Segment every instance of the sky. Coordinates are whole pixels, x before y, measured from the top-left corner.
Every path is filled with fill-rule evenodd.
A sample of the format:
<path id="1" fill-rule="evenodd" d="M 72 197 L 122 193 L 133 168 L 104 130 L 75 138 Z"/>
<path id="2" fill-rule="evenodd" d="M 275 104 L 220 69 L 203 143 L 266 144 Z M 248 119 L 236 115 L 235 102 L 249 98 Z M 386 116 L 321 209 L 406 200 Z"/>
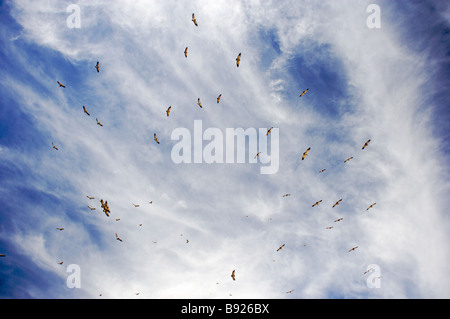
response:
<path id="1" fill-rule="evenodd" d="M 0 255 L 0 298 L 69 298 L 228 299 L 450 298 L 449 177 L 449 36 L 450 8 L 447 1 L 393 1 L 337 0 L 229 1 L 93 0 L 67 1 L 22 0 L 0 2 Z M 243 146 L 225 139 L 227 130 L 256 130 L 259 158 L 249 142 Z M 178 163 L 172 152 L 182 143 L 192 160 Z M 226 153 L 245 151 L 245 162 L 226 161 Z M 99 199 L 108 201 L 110 217 L 103 213 Z M 203 156 L 197 164 L 193 158 L 198 149 Z M 188 132 L 190 137 L 180 141 L 179 131 Z M 235 66 L 238 53 L 242 53 L 239 67 Z M 262 171 L 273 163 L 271 173 Z M 198 27 L 190 20 L 194 12 Z"/>

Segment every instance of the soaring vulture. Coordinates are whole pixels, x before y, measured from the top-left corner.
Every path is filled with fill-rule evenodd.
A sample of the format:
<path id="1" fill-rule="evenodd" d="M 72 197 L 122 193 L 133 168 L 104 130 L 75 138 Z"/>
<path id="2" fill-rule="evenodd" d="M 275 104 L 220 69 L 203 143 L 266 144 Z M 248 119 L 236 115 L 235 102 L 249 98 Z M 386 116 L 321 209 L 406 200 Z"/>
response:
<path id="1" fill-rule="evenodd" d="M 307 89 L 303 91 L 299 96 L 300 97 L 301 97 L 310 89 Z"/>
<path id="2" fill-rule="evenodd" d="M 88 208 L 91 210 L 95 210 L 97 208 L 93 207 L 92 207 L 88 205 Z"/>
<path id="3" fill-rule="evenodd" d="M 322 200 L 320 200 L 318 201 L 311 206 L 314 207 L 318 205 L 320 205 L 318 204 L 322 202 Z"/>
<path id="4" fill-rule="evenodd" d="M 339 199 L 332 207 L 334 208 L 335 206 L 339 205 L 339 204 L 342 200 L 343 199 Z"/>
<path id="5" fill-rule="evenodd" d="M 195 15 L 196 14 L 192 13 L 192 20 L 194 24 L 194 25 L 198 27 L 198 24 L 196 20 Z"/>
<path id="6" fill-rule="evenodd" d="M 65 88 L 65 84 L 64 86 L 61 82 L 57 81 L 57 83 L 58 83 L 60 87 Z"/>
<path id="7" fill-rule="evenodd" d="M 255 156 L 254 159 L 256 159 L 261 153 L 262 152 L 258 152 Z"/>
<path id="8" fill-rule="evenodd" d="M 368 210 L 374 206 L 375 205 L 377 204 L 375 203 L 371 204 L 366 210 Z"/>
<path id="9" fill-rule="evenodd" d="M 87 194 L 87 198 L 91 200 L 95 198 L 93 197 L 92 197 L 88 195 Z"/>
<path id="10" fill-rule="evenodd" d="M 357 246 L 354 247 L 347 251 L 350 252 L 356 249 L 357 248 L 359 247 Z"/>
<path id="11" fill-rule="evenodd" d="M 310 150 L 310 146 L 303 154 L 302 157 L 302 159 L 303 161 L 308 154 Z"/>
<path id="12" fill-rule="evenodd" d="M 287 293 L 292 293 L 295 289 L 291 290 L 286 292 Z"/>
<path id="13" fill-rule="evenodd" d="M 217 96 L 217 103 L 219 103 L 221 98 L 222 94 L 219 94 L 218 98 Z"/>
<path id="14" fill-rule="evenodd" d="M 371 140 L 369 138 L 365 143 L 363 147 L 362 148 L 363 150 L 367 147 Z"/>
<path id="15" fill-rule="evenodd" d="M 235 280 L 235 270 L 233 270 L 231 276 L 232 279 Z"/>
<path id="16" fill-rule="evenodd" d="M 285 194 L 281 197 L 287 197 L 292 195 L 289 193 Z"/>
<path id="17" fill-rule="evenodd" d="M 236 64 L 238 68 L 239 66 L 241 57 L 241 53 L 239 53 L 236 59 Z"/>
<path id="18" fill-rule="evenodd" d="M 347 158 L 344 162 L 345 163 L 354 158 L 352 157 Z"/>
<path id="19" fill-rule="evenodd" d="M 270 131 L 274 128 L 272 126 L 271 128 L 267 130 L 266 136 L 272 132 Z"/>
<path id="20" fill-rule="evenodd" d="M 98 60 L 95 67 L 97 70 L 98 73 L 99 71 L 99 62 Z"/>
<path id="21" fill-rule="evenodd" d="M 56 150 L 58 150 L 58 147 L 55 146 L 53 142 L 52 143 L 52 147 Z"/>
<path id="22" fill-rule="evenodd" d="M 187 46 L 184 51 L 184 54 L 187 59 L 188 48 Z"/>
<path id="23" fill-rule="evenodd" d="M 154 133 L 154 140 L 158 143 L 156 144 L 160 144 L 160 143 L 157 137 L 156 133 Z"/>
<path id="24" fill-rule="evenodd" d="M 99 121 L 96 117 L 96 121 L 99 126 L 103 126 L 103 124 L 99 122 Z"/>
<path id="25" fill-rule="evenodd" d="M 101 208 L 102 207 L 105 214 L 109 217 L 110 211 L 107 201 L 103 201 L 103 199 L 100 200 L 101 204 Z"/>
<path id="26" fill-rule="evenodd" d="M 116 235 L 116 240 L 118 240 L 122 242 L 122 240 L 117 234 L 116 232 L 115 237 Z"/>
<path id="27" fill-rule="evenodd" d="M 282 244 L 277 250 L 277 252 L 281 250 L 285 245 L 286 244 Z"/>
<path id="28" fill-rule="evenodd" d="M 202 108 L 202 104 L 200 98 L 198 98 L 198 102 L 197 103 L 200 108 Z"/>
<path id="29" fill-rule="evenodd" d="M 171 110 L 171 106 L 170 105 L 166 111 L 167 117 L 169 116 Z"/>
<path id="30" fill-rule="evenodd" d="M 84 113 L 86 113 L 89 117 L 90 115 L 90 114 L 87 110 L 83 104 L 83 109 Z"/>
<path id="31" fill-rule="evenodd" d="M 61 231 L 65 229 L 63 228 L 57 228 L 57 230 Z"/>
<path id="32" fill-rule="evenodd" d="M 319 173 L 323 173 L 326 169 L 323 169 L 319 171 Z"/>
<path id="33" fill-rule="evenodd" d="M 338 222 L 344 219 L 342 218 L 340 218 L 336 220 L 333 222 Z"/>

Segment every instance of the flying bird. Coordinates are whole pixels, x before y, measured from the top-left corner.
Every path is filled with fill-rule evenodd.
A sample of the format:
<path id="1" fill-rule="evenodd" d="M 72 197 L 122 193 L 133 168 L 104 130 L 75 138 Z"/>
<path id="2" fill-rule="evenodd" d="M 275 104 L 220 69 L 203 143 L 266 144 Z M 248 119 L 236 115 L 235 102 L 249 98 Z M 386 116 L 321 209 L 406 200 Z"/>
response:
<path id="1" fill-rule="evenodd" d="M 157 137 L 156 133 L 154 133 L 154 140 L 158 143 L 156 144 L 160 144 L 160 143 Z"/>
<path id="2" fill-rule="evenodd" d="M 98 73 L 99 71 L 99 62 L 98 60 L 95 67 L 97 70 Z"/>
<path id="3" fill-rule="evenodd" d="M 287 293 L 292 293 L 295 289 L 291 290 L 286 292 Z"/>
<path id="4" fill-rule="evenodd" d="M 58 147 L 55 146 L 53 142 L 52 143 L 52 147 L 56 150 L 58 150 Z"/>
<path id="5" fill-rule="evenodd" d="M 65 88 L 65 84 L 64 86 L 61 82 L 57 81 L 57 83 L 58 83 L 60 87 Z"/>
<path id="6" fill-rule="evenodd" d="M 342 200 L 343 199 L 339 199 L 332 207 L 334 208 L 335 206 L 339 205 L 339 204 Z"/>
<path id="7" fill-rule="evenodd" d="M 201 103 L 200 98 L 198 98 L 198 102 L 197 103 L 200 108 L 202 108 L 202 104 Z"/>
<path id="8" fill-rule="evenodd" d="M 94 210 L 97 209 L 88 205 L 88 207 L 90 210 Z"/>
<path id="9" fill-rule="evenodd" d="M 87 198 L 91 199 L 90 200 L 94 199 L 94 197 L 92 197 L 88 195 L 87 194 Z"/>
<path id="10" fill-rule="evenodd" d="M 371 271 L 372 270 L 374 270 L 374 268 L 370 268 L 368 269 L 363 273 L 365 274 Z"/>
<path id="11" fill-rule="evenodd" d="M 254 159 L 256 159 L 261 153 L 262 152 L 258 152 L 255 156 Z"/>
<path id="12" fill-rule="evenodd" d="M 233 270 L 231 276 L 232 279 L 235 280 L 235 270 Z"/>
<path id="13" fill-rule="evenodd" d="M 171 110 L 171 106 L 170 105 L 166 111 L 167 116 L 168 118 Z"/>
<path id="14" fill-rule="evenodd" d="M 366 210 L 368 210 L 374 206 L 375 205 L 377 204 L 375 203 L 371 204 Z"/>
<path id="15" fill-rule="evenodd" d="M 115 237 L 116 235 L 116 240 L 118 240 L 122 242 L 122 240 L 117 234 L 116 232 Z"/>
<path id="16" fill-rule="evenodd" d="M 110 211 L 107 201 L 103 201 L 103 199 L 100 200 L 101 204 L 101 208 L 102 207 L 104 212 L 107 216 L 108 217 L 109 217 Z"/>
<path id="17" fill-rule="evenodd" d="M 271 128 L 267 130 L 266 136 L 271 133 L 271 132 L 273 128 L 272 126 Z"/>
<path id="18" fill-rule="evenodd" d="M 184 54 L 187 59 L 188 48 L 187 46 L 184 51 Z"/>
<path id="19" fill-rule="evenodd" d="M 310 146 L 303 154 L 302 157 L 302 159 L 303 161 L 308 154 L 310 150 Z"/>
<path id="20" fill-rule="evenodd" d="M 330 227 L 326 227 L 326 229 L 332 229 L 334 227 L 332 226 L 328 226 Z"/>
<path id="21" fill-rule="evenodd" d="M 120 221 L 120 218 L 116 218 L 115 221 Z"/>
<path id="22" fill-rule="evenodd" d="M 286 244 L 282 244 L 277 250 L 277 252 L 281 250 L 285 245 Z"/>
<path id="23" fill-rule="evenodd" d="M 303 91 L 299 96 L 300 97 L 301 97 L 310 89 L 307 89 Z"/>
<path id="24" fill-rule="evenodd" d="M 318 201 L 311 206 L 314 207 L 318 205 L 318 204 L 322 202 L 322 200 L 320 200 Z"/>
<path id="25" fill-rule="evenodd" d="M 319 173 L 323 173 L 326 169 L 323 169 L 319 171 Z"/>
<path id="26" fill-rule="evenodd" d="M 103 126 L 103 124 L 99 122 L 99 121 L 96 117 L 96 121 L 99 126 Z"/>
<path id="27" fill-rule="evenodd" d="M 359 247 L 357 246 L 354 247 L 347 251 L 349 252 L 353 251 L 357 248 Z"/>
<path id="28" fill-rule="evenodd" d="M 241 53 L 239 53 L 236 59 L 236 64 L 238 68 L 239 66 L 241 57 Z"/>
<path id="29" fill-rule="evenodd" d="M 334 220 L 334 222 L 338 222 L 344 219 L 342 218 L 338 218 L 340 219 Z"/>
<path id="30" fill-rule="evenodd" d="M 217 103 L 219 103 L 221 98 L 222 94 L 219 94 L 218 98 L 217 96 Z"/>
<path id="31" fill-rule="evenodd" d="M 83 109 L 84 113 L 86 113 L 89 117 L 90 115 L 90 114 L 87 110 L 83 104 Z"/>
<path id="32" fill-rule="evenodd" d="M 60 265 L 64 264 L 63 263 L 63 261 L 57 263 Z"/>
<path id="33" fill-rule="evenodd" d="M 139 207 L 141 205 L 137 204 L 134 204 L 133 202 L 134 207 Z"/>
<path id="34" fill-rule="evenodd" d="M 369 138 L 365 143 L 363 147 L 362 148 L 363 150 L 367 147 L 371 140 Z"/>
<path id="35" fill-rule="evenodd" d="M 57 230 L 61 231 L 65 229 L 63 228 L 57 228 Z"/>
<path id="36" fill-rule="evenodd" d="M 194 24 L 194 25 L 198 27 L 198 24 L 196 20 L 195 15 L 196 14 L 192 13 L 192 20 Z"/>
<path id="37" fill-rule="evenodd" d="M 285 194 L 281 197 L 285 197 L 290 196 L 292 195 L 289 193 Z"/>
<path id="38" fill-rule="evenodd" d="M 344 162 L 345 163 L 351 160 L 352 159 L 354 158 L 352 157 L 347 158 Z"/>

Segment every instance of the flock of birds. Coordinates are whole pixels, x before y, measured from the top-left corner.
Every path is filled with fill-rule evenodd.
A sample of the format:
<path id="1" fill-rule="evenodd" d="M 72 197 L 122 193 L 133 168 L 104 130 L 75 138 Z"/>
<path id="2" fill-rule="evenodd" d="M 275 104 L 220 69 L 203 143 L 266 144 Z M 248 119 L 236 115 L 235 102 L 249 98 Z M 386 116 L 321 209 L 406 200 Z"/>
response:
<path id="1" fill-rule="evenodd" d="M 107 201 L 100 199 L 101 208 L 107 217 L 110 217 L 111 211 Z M 308 147 L 301 156 L 302 161 L 306 159 L 312 147 Z M 236 67 L 240 67 L 241 55 L 243 54 L 239 53 L 236 58 Z M 198 27 L 198 23 L 194 13 L 192 13 L 192 21 L 196 27 Z M 231 277 L 234 282 L 236 279 L 236 271 L 234 268 L 231 273 Z M 92 116 L 84 105 L 82 106 L 83 112 L 88 116 Z M 169 117 L 172 107 L 171 105 L 165 110 L 167 117 Z M 363 150 L 368 146 L 371 141 L 369 138 L 363 145 L 362 150 Z M 95 66 L 98 74 L 100 71 L 100 63 L 98 60 Z M 121 242 L 124 240 L 115 232 L 115 237 L 117 241 Z M 311 207 L 315 207 L 322 203 L 322 200 L 317 200 Z M 342 199 L 338 199 L 332 206 L 333 208 L 341 203 Z M 302 97 L 310 90 L 306 88 L 298 97 Z M 57 84 L 62 88 L 67 88 L 64 84 L 57 80 Z M 158 145 L 160 143 L 155 132 L 154 135 L 154 140 Z M 184 51 L 184 56 L 188 58 L 188 47 L 186 47 Z M 196 104 L 202 109 L 202 104 L 199 97 Z M 282 244 L 276 251 L 277 252 L 281 251 L 286 244 Z M 358 248 L 358 246 L 354 246 L 347 251 L 352 252 Z M 104 125 L 96 118 L 97 125 L 101 127 Z M 60 149 L 52 142 L 52 148 L 56 150 Z M 96 210 L 96 208 L 90 205 L 86 206 L 91 210 Z M 373 208 L 376 203 L 372 203 L 366 210 Z M 87 199 L 91 200 L 95 199 L 95 197 L 87 195 Z M 63 231 L 65 227 L 57 227 L 57 231 Z M 273 127 L 272 127 L 267 130 L 266 135 L 270 134 Z M 344 160 L 345 164 L 354 157 L 350 157 Z M 222 95 L 221 93 L 217 98 L 217 103 L 219 103 Z M 342 216 L 333 222 L 339 222 L 343 220 Z M 288 193 L 283 195 L 284 198 L 292 195 Z M 322 173 L 327 170 L 324 168 L 318 172 Z M 132 203 L 135 208 L 139 207 L 140 205 Z M 261 152 L 257 152 L 255 158 L 259 156 Z M 332 229 L 334 226 L 329 226 L 325 229 Z M 6 254 L 0 254 L 0 257 L 6 257 Z M 285 292 L 288 293 L 292 293 L 295 289 Z M 364 271 L 364 274 L 368 273 L 371 269 Z M 62 265 L 64 261 L 59 261 L 58 264 Z M 116 222 L 120 220 L 120 218 L 115 218 Z M 148 202 L 152 205 L 152 200 Z M 188 238 L 185 243 L 189 243 Z M 152 241 L 153 243 L 157 243 L 156 241 Z M 142 227 L 142 224 L 138 225 Z M 101 292 L 99 296 L 102 296 Z M 135 294 L 139 296 L 139 293 Z"/>

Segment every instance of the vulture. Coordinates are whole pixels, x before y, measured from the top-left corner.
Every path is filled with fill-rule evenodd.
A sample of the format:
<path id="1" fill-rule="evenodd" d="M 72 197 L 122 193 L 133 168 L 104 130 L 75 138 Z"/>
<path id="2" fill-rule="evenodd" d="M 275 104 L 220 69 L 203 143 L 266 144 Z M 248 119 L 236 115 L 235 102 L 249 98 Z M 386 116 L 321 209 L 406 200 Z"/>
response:
<path id="1" fill-rule="evenodd" d="M 235 280 L 235 270 L 233 270 L 231 276 L 232 279 Z"/>
<path id="2" fill-rule="evenodd" d="M 95 67 L 97 70 L 98 73 L 99 71 L 99 62 L 98 60 Z"/>
<path id="3" fill-rule="evenodd" d="M 326 169 L 323 169 L 319 171 L 319 173 L 323 173 Z"/>
<path id="4" fill-rule="evenodd" d="M 57 83 L 58 83 L 60 87 L 65 88 L 65 84 L 64 86 L 61 82 L 57 81 Z"/>
<path id="5" fill-rule="evenodd" d="M 104 212 L 107 216 L 108 217 L 109 217 L 110 211 L 107 201 L 103 201 L 103 199 L 100 200 L 101 204 L 101 208 L 102 207 Z"/>
<path id="6" fill-rule="evenodd" d="M 61 231 L 65 229 L 63 228 L 57 228 L 57 230 Z"/>
<path id="7" fill-rule="evenodd" d="M 371 204 L 366 210 L 368 210 L 374 206 L 375 205 L 377 204 L 375 203 Z"/>
<path id="8" fill-rule="evenodd" d="M 345 163 L 354 158 L 352 157 L 347 158 L 344 162 Z"/>
<path id="9" fill-rule="evenodd" d="M 302 157 L 302 159 L 303 161 L 308 154 L 310 150 L 310 146 L 303 154 Z"/>
<path id="10" fill-rule="evenodd" d="M 285 194 L 281 197 L 287 197 L 292 195 L 289 193 Z"/>
<path id="11" fill-rule="evenodd" d="M 365 143 L 362 148 L 363 150 L 367 147 L 371 140 L 369 138 Z"/>
<path id="12" fill-rule="evenodd" d="M 184 51 L 184 54 L 187 59 L 188 48 L 187 46 Z"/>
<path id="13" fill-rule="evenodd" d="M 202 104 L 200 98 L 198 98 L 198 102 L 197 103 L 200 108 L 202 108 Z"/>
<path id="14" fill-rule="evenodd" d="M 239 66 L 241 57 L 241 53 L 239 53 L 236 59 L 236 64 L 238 68 Z"/>
<path id="15" fill-rule="evenodd" d="M 198 24 L 196 20 L 195 15 L 196 14 L 192 13 L 192 20 L 194 24 L 194 25 L 198 27 Z"/>
<path id="16" fill-rule="evenodd" d="M 334 227 L 332 226 L 328 226 L 330 227 L 326 227 L 326 229 L 332 229 Z"/>
<path id="17" fill-rule="evenodd" d="M 116 240 L 118 240 L 122 242 L 122 240 L 117 234 L 116 232 L 115 237 L 116 235 Z"/>
<path id="18" fill-rule="evenodd" d="M 310 89 L 307 89 L 303 91 L 299 96 L 300 97 L 301 97 Z"/>
<path id="19" fill-rule="evenodd" d="M 139 207 L 141 205 L 137 204 L 134 204 L 133 202 L 134 207 Z"/>
<path id="20" fill-rule="evenodd" d="M 254 159 L 256 159 L 261 153 L 262 152 L 258 152 L 255 156 Z"/>
<path id="21" fill-rule="evenodd" d="M 91 200 L 95 198 L 93 197 L 92 197 L 88 195 L 87 194 L 87 198 Z"/>
<path id="22" fill-rule="evenodd" d="M 53 142 L 52 143 L 52 147 L 56 150 L 58 150 L 58 147 L 55 146 Z"/>
<path id="23" fill-rule="evenodd" d="M 339 205 L 339 204 L 342 200 L 343 199 L 339 199 L 332 207 L 334 208 L 335 206 Z"/>
<path id="24" fill-rule="evenodd" d="M 357 248 L 359 247 L 357 246 L 356 246 L 352 248 L 347 251 L 350 252 L 356 249 Z"/>
<path id="25" fill-rule="evenodd" d="M 168 118 L 171 110 L 171 106 L 170 105 L 166 111 L 167 116 Z"/>
<path id="26" fill-rule="evenodd" d="M 217 103 L 219 103 L 221 98 L 222 94 L 219 94 L 218 98 L 217 96 Z"/>
<path id="27" fill-rule="evenodd" d="M 277 250 L 277 252 L 281 250 L 285 245 L 286 244 L 282 244 Z"/>
<path id="28" fill-rule="evenodd" d="M 86 113 L 89 117 L 90 115 L 90 114 L 87 110 L 83 104 L 83 109 L 84 113 Z"/>
<path id="29" fill-rule="evenodd" d="M 63 261 L 57 263 L 60 265 L 64 264 L 63 263 Z"/>
<path id="30" fill-rule="evenodd" d="M 313 207 L 317 206 L 321 201 L 322 203 L 322 200 L 320 200 L 318 201 L 311 206 Z"/>
<path id="31" fill-rule="evenodd" d="M 336 220 L 333 222 L 338 222 L 344 219 L 342 218 L 340 218 Z"/>
<path id="32" fill-rule="evenodd" d="M 93 207 L 92 207 L 88 205 L 88 208 L 91 210 L 95 210 L 97 208 Z"/>
<path id="33" fill-rule="evenodd" d="M 99 126 L 103 126 L 103 124 L 99 122 L 99 121 L 96 117 L 96 121 Z"/>
<path id="34" fill-rule="evenodd" d="M 157 137 L 156 133 L 154 133 L 154 140 L 158 143 L 156 144 L 160 144 L 160 143 Z"/>
<path id="35" fill-rule="evenodd" d="M 291 290 L 286 292 L 287 293 L 292 293 L 295 289 Z"/>

